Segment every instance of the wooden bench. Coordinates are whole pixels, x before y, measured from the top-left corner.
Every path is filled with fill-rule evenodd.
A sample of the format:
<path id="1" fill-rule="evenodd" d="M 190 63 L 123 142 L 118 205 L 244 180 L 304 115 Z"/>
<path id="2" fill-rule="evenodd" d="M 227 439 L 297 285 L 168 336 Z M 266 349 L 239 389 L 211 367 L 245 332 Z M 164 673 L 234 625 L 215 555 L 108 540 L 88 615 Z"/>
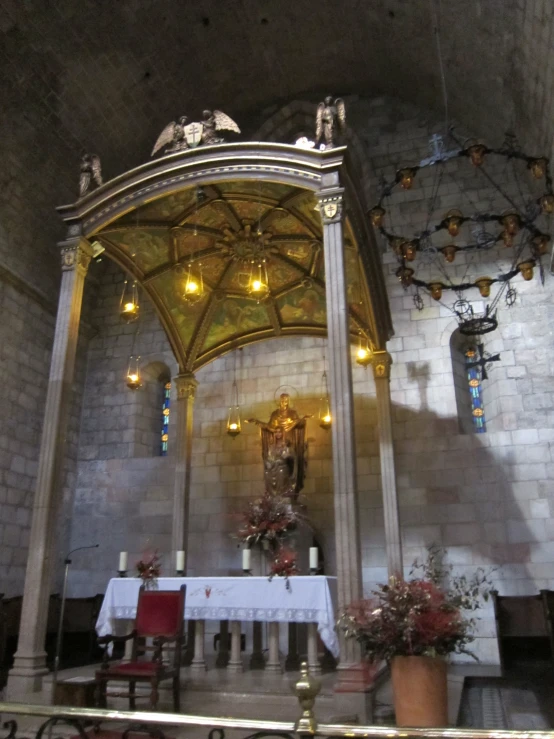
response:
<path id="1" fill-rule="evenodd" d="M 554 628 L 554 591 L 544 590 L 537 595 L 523 596 L 500 596 L 497 591 L 492 591 L 492 597 L 494 609 L 501 667 L 503 671 L 510 665 L 514 657 L 519 655 L 537 659 L 544 658 L 545 651 L 549 658 L 554 660 L 554 642 L 553 638 Z"/>

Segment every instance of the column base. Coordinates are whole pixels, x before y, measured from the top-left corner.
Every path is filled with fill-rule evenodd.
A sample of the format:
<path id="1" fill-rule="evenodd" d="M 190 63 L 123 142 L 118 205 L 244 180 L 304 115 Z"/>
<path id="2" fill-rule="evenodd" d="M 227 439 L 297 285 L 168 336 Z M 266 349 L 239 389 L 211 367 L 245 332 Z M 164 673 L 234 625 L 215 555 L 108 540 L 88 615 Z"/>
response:
<path id="1" fill-rule="evenodd" d="M 237 673 L 241 673 L 245 670 L 244 669 L 243 665 L 241 660 L 241 662 L 229 662 L 226 668 L 228 672 Z"/>
<path id="2" fill-rule="evenodd" d="M 40 653 L 28 656 L 20 655 L 16 653 L 13 668 L 9 671 L 6 689 L 6 700 L 16 702 L 28 702 L 28 698 L 29 694 L 41 691 L 43 687 L 43 678 L 50 673 L 46 665 L 46 652 Z"/>
<path id="3" fill-rule="evenodd" d="M 194 659 L 190 666 L 190 669 L 197 672 L 203 672 L 207 671 L 207 666 L 205 661 L 201 661 L 195 662 Z"/>
<path id="4" fill-rule="evenodd" d="M 368 663 L 361 662 L 352 664 L 339 664 L 337 668 L 337 673 L 338 679 L 335 688 L 335 693 L 357 693 L 366 692 L 373 689 L 376 677 L 379 670 L 378 666 L 368 664 Z"/>
<path id="5" fill-rule="evenodd" d="M 377 675 L 380 671 L 379 667 L 362 662 L 361 663 L 338 665 L 337 672 L 338 680 L 335 687 L 335 693 L 340 694 L 340 706 L 344 709 L 346 716 L 340 718 L 340 723 L 355 720 L 366 725 L 373 723 L 374 699 Z"/>

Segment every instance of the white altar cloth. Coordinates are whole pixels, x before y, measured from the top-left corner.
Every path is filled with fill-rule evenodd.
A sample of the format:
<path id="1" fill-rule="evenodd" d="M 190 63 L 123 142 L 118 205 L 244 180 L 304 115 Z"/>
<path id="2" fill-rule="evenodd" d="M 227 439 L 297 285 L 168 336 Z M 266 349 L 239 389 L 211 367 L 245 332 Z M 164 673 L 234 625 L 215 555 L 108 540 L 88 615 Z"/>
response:
<path id="1" fill-rule="evenodd" d="M 335 657 L 339 656 L 338 640 L 335 627 L 336 578 L 323 576 L 294 576 L 288 579 L 290 586 L 287 590 L 285 578 L 276 577 L 269 581 L 267 577 L 160 577 L 157 582 L 159 590 L 178 590 L 184 583 L 187 587 L 185 605 L 185 619 L 317 623 L 318 631 L 324 644 Z M 118 634 L 117 620 L 135 618 L 139 590 L 142 580 L 138 578 L 112 578 L 109 582 L 96 625 L 97 635 Z"/>

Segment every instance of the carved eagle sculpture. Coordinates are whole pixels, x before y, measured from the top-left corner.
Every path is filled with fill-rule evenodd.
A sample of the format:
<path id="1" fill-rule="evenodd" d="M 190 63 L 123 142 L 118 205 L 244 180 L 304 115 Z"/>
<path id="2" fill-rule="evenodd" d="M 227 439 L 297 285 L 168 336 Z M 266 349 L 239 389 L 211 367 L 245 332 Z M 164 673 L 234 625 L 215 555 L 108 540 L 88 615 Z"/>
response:
<path id="1" fill-rule="evenodd" d="M 346 112 L 344 100 L 338 98 L 333 102 L 332 96 L 327 96 L 323 102 L 319 103 L 316 114 L 316 129 L 315 134 L 317 146 L 323 138 L 323 144 L 325 149 L 329 149 L 333 148 L 337 145 L 336 141 L 337 131 L 344 132 L 346 128 Z"/>
<path id="2" fill-rule="evenodd" d="M 92 184 L 99 186 L 103 184 L 100 158 L 94 154 L 83 153 L 81 157 L 79 187 L 79 198 L 83 197 L 90 191 Z"/>
<path id="3" fill-rule="evenodd" d="M 178 121 L 169 123 L 163 130 L 159 136 L 152 151 L 151 157 L 164 148 L 166 153 L 184 150 L 201 145 L 207 145 L 221 143 L 225 140 L 215 132 L 225 130 L 240 133 L 240 129 L 233 119 L 219 110 L 210 111 L 205 109 L 202 122 L 187 124 L 188 118 L 184 116 L 180 117 Z"/>

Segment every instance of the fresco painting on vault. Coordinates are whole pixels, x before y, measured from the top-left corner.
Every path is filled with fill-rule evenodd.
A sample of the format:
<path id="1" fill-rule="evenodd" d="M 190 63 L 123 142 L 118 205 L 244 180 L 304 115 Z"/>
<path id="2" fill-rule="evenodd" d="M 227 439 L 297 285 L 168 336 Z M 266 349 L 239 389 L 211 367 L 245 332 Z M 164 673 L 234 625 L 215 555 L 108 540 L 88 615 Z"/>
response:
<path id="1" fill-rule="evenodd" d="M 265 306 L 250 299 L 226 298 L 216 310 L 202 350 L 209 349 L 234 337 L 256 330 L 262 330 L 266 328 L 271 328 L 270 320 Z"/>
<path id="2" fill-rule="evenodd" d="M 293 235 L 304 236 L 307 238 L 313 237 L 311 230 L 295 217 L 285 210 L 275 209 L 271 214 L 271 218 L 266 220 L 266 225 L 270 228 L 275 229 L 277 233 L 284 233 Z"/>
<path id="3" fill-rule="evenodd" d="M 281 297 L 278 301 L 278 308 L 284 324 L 317 324 L 326 325 L 326 309 L 324 296 L 315 288 L 311 286 L 307 287 L 302 286 Z"/>
<path id="4" fill-rule="evenodd" d="M 180 215 L 195 205 L 196 199 L 196 192 L 194 187 L 190 189 L 183 190 L 157 199 L 141 208 L 138 213 L 141 219 L 176 221 Z M 131 221 L 137 218 L 137 213 L 129 214 L 128 219 Z"/>
<path id="5" fill-rule="evenodd" d="M 313 251 L 313 247 L 307 242 L 296 242 L 293 241 L 285 243 L 279 244 L 278 249 L 280 254 L 300 264 L 304 269 L 308 270 L 310 267 Z"/>
<path id="6" fill-rule="evenodd" d="M 190 258 L 202 251 L 211 248 L 214 240 L 212 236 L 201 232 L 195 234 L 194 230 L 184 229 L 174 229 L 174 238 L 177 245 L 178 257 L 182 259 Z"/>
<path id="7" fill-rule="evenodd" d="M 230 200 L 229 203 L 239 219 L 243 219 L 252 221 L 256 224 L 268 210 L 270 206 L 266 204 L 253 201 L 241 200 Z"/>
<path id="8" fill-rule="evenodd" d="M 294 201 L 290 204 L 294 211 L 298 213 L 313 226 L 314 230 L 317 234 L 321 234 L 322 224 L 321 219 L 315 196 L 311 192 L 307 192 L 294 199 Z"/>
<path id="9" fill-rule="evenodd" d="M 166 228 L 152 228 L 150 229 L 130 229 L 118 231 L 106 231 L 101 234 L 125 251 L 133 260 L 137 266 L 145 274 L 167 262 L 169 253 L 168 232 Z"/>

